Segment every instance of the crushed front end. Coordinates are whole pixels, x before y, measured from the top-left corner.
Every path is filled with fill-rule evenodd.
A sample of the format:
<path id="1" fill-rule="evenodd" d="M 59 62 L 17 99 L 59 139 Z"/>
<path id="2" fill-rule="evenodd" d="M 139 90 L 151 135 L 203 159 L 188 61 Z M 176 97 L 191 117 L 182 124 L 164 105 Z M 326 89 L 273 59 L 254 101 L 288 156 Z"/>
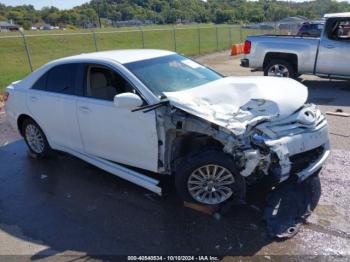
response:
<path id="1" fill-rule="evenodd" d="M 241 169 L 241 175 L 247 178 L 247 181 L 254 182 L 267 175 L 274 178 L 277 183 L 287 180 L 290 176 L 295 175 L 298 181 L 302 181 L 319 170 L 320 170 L 330 153 L 327 121 L 318 108 L 314 105 L 307 104 L 297 111 L 288 117 L 282 120 L 268 121 L 263 121 L 250 129 L 243 140 L 248 147 L 240 152 L 237 149 L 235 155 Z"/>

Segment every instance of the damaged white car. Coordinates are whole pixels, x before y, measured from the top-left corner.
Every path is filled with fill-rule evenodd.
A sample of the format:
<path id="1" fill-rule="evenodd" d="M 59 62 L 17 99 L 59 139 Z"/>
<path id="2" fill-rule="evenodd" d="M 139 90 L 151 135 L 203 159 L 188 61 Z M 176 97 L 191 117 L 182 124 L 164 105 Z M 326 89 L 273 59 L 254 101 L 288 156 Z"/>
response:
<path id="1" fill-rule="evenodd" d="M 12 126 L 18 129 L 25 140 L 31 152 L 39 157 L 47 156 L 53 150 L 60 150 L 71 154 L 107 171 L 159 194 L 162 190 L 156 178 L 145 175 L 149 171 L 164 175 L 174 175 L 178 193 L 184 200 L 210 205 L 218 205 L 232 198 L 244 197 L 245 185 L 259 182 L 268 176 L 278 184 L 292 176 L 301 181 L 320 170 L 330 152 L 326 119 L 315 105 L 306 104 L 308 92 L 305 86 L 291 79 L 260 77 L 226 77 L 192 60 L 172 52 L 157 50 L 124 50 L 83 54 L 54 61 L 43 66 L 21 81 L 12 83 L 7 89 L 6 111 Z"/>

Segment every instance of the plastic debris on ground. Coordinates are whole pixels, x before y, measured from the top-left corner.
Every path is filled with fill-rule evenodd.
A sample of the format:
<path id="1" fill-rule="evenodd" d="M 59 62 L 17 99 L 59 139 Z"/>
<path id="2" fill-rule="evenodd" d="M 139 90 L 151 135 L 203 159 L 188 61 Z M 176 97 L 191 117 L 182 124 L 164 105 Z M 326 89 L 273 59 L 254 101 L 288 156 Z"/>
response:
<path id="1" fill-rule="evenodd" d="M 302 224 L 306 222 L 306 218 L 310 215 L 315 208 L 320 198 L 321 192 L 321 185 L 319 175 L 313 175 L 304 181 L 299 183 L 290 179 L 278 186 L 268 194 L 266 206 L 264 210 L 264 219 L 266 222 L 268 232 L 271 237 L 284 238 L 290 238 L 297 234 Z"/>

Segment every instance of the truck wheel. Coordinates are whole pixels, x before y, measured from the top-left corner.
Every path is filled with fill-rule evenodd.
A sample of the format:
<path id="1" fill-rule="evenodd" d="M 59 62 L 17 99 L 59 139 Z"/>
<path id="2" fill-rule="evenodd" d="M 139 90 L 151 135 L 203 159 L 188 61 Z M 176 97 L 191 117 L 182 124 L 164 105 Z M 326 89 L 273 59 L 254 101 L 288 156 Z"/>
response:
<path id="1" fill-rule="evenodd" d="M 35 156 L 41 158 L 49 156 L 51 154 L 52 150 L 49 145 L 46 137 L 44 133 L 37 123 L 31 119 L 25 119 L 22 125 L 22 133 L 25 141 L 31 153 Z"/>
<path id="2" fill-rule="evenodd" d="M 232 156 L 219 151 L 205 151 L 203 152 L 188 156 L 179 161 L 175 173 L 175 183 L 177 191 L 181 198 L 185 201 L 209 205 L 217 205 L 223 203 L 232 197 L 242 198 L 245 194 L 245 183 L 244 178 L 235 170 L 234 163 Z"/>
<path id="3" fill-rule="evenodd" d="M 285 60 L 279 59 L 273 59 L 265 66 L 264 70 L 264 74 L 265 76 L 284 77 L 294 78 L 296 77 L 296 73 L 291 63 Z"/>

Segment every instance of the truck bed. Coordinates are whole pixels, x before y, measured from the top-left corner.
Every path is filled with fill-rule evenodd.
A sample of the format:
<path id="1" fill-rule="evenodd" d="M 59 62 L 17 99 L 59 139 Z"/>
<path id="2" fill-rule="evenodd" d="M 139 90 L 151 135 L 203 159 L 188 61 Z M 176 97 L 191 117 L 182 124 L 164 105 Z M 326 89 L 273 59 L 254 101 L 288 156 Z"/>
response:
<path id="1" fill-rule="evenodd" d="M 255 36 L 248 36 L 247 40 L 251 42 L 251 52 L 244 57 L 249 59 L 249 67 L 261 69 L 263 66 L 265 58 L 268 54 L 275 53 L 279 53 L 296 55 L 301 62 L 298 66 L 300 73 L 313 73 L 320 39 L 311 37 L 304 37 L 285 35 L 259 35 Z"/>
<path id="2" fill-rule="evenodd" d="M 319 39 L 319 37 L 306 36 L 290 35 L 273 34 L 264 34 L 262 35 L 254 35 L 256 36 L 260 36 L 275 37 L 293 38 L 302 38 L 306 39 L 304 38 L 308 39 L 310 38 L 315 39 Z"/>

